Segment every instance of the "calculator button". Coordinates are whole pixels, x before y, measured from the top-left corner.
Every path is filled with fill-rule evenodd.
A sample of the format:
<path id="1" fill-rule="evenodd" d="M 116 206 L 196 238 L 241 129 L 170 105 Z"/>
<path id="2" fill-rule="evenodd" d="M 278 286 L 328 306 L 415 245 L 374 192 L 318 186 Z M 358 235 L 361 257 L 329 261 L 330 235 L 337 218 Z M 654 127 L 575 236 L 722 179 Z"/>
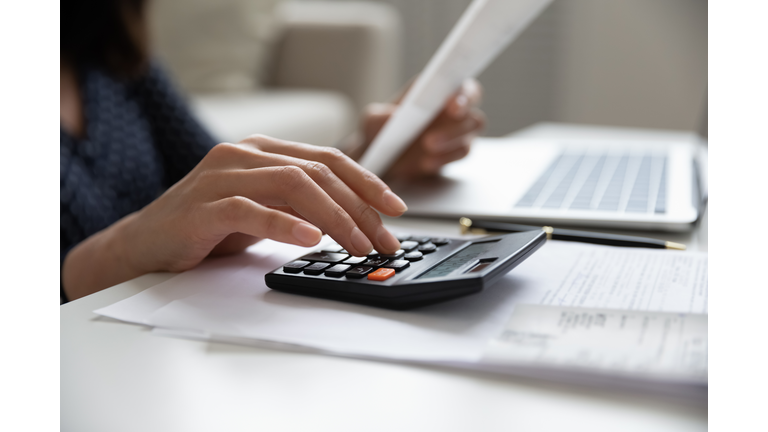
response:
<path id="1" fill-rule="evenodd" d="M 377 258 L 379 255 L 378 250 L 377 252 L 374 248 L 367 256 L 369 258 Z"/>
<path id="2" fill-rule="evenodd" d="M 433 243 L 427 243 L 419 246 L 418 250 L 423 253 L 426 254 L 434 252 L 437 248 Z"/>
<path id="3" fill-rule="evenodd" d="M 408 253 L 404 255 L 404 258 L 409 261 L 417 261 L 422 259 L 423 258 L 423 254 L 422 253 L 417 251 L 413 251 Z"/>
<path id="4" fill-rule="evenodd" d="M 421 237 L 417 238 L 413 238 L 414 241 L 416 241 L 421 244 L 428 243 L 431 241 L 431 237 Z"/>
<path id="5" fill-rule="evenodd" d="M 330 266 L 330 264 L 319 262 L 315 263 L 303 268 L 305 274 L 312 275 L 317 275 L 321 274 L 324 270 Z"/>
<path id="6" fill-rule="evenodd" d="M 337 263 L 342 261 L 348 258 L 347 254 L 334 253 L 326 252 L 318 252 L 303 256 L 301 260 L 311 261 L 315 261 L 331 263 Z"/>
<path id="7" fill-rule="evenodd" d="M 300 273 L 304 267 L 310 264 L 309 262 L 305 261 L 298 260 L 287 264 L 285 264 L 283 268 L 284 272 L 289 273 Z"/>
<path id="8" fill-rule="evenodd" d="M 398 259 L 402 257 L 404 255 L 405 251 L 401 249 L 392 254 L 380 254 L 379 256 L 380 258 L 391 259 Z"/>
<path id="9" fill-rule="evenodd" d="M 368 280 L 383 281 L 395 275 L 395 270 L 388 268 L 381 268 L 369 274 L 368 275 Z"/>
<path id="10" fill-rule="evenodd" d="M 437 246 L 441 246 L 449 243 L 450 241 L 449 239 L 445 238 L 433 238 L 432 237 L 431 242 Z"/>
<path id="11" fill-rule="evenodd" d="M 340 277 L 344 275 L 347 270 L 349 270 L 351 266 L 350 265 L 342 264 L 337 264 L 332 267 L 326 270 L 325 273 L 326 276 L 335 277 Z"/>
<path id="12" fill-rule="evenodd" d="M 397 271 L 404 269 L 410 266 L 410 262 L 406 260 L 395 260 L 386 264 L 384 267 L 389 268 L 395 269 Z"/>
<path id="13" fill-rule="evenodd" d="M 418 242 L 412 241 L 403 241 L 405 242 L 401 242 L 401 247 L 404 251 L 409 252 L 414 249 L 418 247 Z"/>
<path id="14" fill-rule="evenodd" d="M 395 234 L 395 237 L 399 240 L 397 241 L 404 242 L 409 240 L 413 237 L 411 235 L 399 233 L 397 234 Z"/>
<path id="15" fill-rule="evenodd" d="M 387 263 L 389 261 L 388 259 L 380 258 L 371 258 L 364 262 L 363 265 L 368 266 L 376 267 L 380 267 Z"/>
<path id="16" fill-rule="evenodd" d="M 322 252 L 335 253 L 341 253 L 344 249 L 341 245 L 337 244 L 333 244 L 328 246 L 327 246 L 322 249 Z"/>
<path id="17" fill-rule="evenodd" d="M 363 278 L 366 274 L 370 273 L 373 269 L 372 267 L 368 267 L 358 266 L 359 267 L 355 267 L 348 271 L 346 273 L 347 278 Z"/>
<path id="18" fill-rule="evenodd" d="M 355 264 L 359 264 L 367 260 L 369 258 L 365 257 L 350 257 L 342 262 L 345 264 L 350 264 L 354 265 Z"/>

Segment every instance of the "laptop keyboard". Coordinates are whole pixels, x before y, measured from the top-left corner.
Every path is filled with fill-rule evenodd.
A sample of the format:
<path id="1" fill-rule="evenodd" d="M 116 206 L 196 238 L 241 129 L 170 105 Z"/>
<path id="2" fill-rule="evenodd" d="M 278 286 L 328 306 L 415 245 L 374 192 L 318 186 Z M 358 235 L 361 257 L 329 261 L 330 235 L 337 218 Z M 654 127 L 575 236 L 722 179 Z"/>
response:
<path id="1" fill-rule="evenodd" d="M 576 153 L 563 153 L 554 161 L 516 204 L 517 208 L 611 211 L 616 212 L 647 213 L 666 213 L 666 193 L 667 157 L 663 155 L 647 155 Z"/>

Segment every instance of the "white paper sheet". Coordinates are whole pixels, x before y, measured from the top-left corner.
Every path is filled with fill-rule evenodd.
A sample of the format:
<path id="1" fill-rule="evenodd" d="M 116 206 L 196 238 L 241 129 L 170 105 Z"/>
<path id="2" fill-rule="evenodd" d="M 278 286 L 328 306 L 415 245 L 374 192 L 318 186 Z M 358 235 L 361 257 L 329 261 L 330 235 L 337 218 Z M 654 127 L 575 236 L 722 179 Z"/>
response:
<path id="1" fill-rule="evenodd" d="M 518 304 L 502 332 L 490 344 L 483 361 L 503 364 L 516 363 L 529 363 L 636 376 L 646 376 L 703 382 L 707 382 L 707 315 L 677 313 L 586 308 Z"/>
<path id="2" fill-rule="evenodd" d="M 558 266 L 557 276 L 562 278 L 559 284 L 549 286 L 540 303 L 550 305 L 590 307 L 618 309 L 697 313 L 708 313 L 708 263 L 707 254 L 699 253 L 662 251 L 649 249 L 598 247 L 582 247 L 573 243 L 562 249 L 559 258 L 551 257 Z M 575 249 L 581 250 L 576 254 L 570 253 Z"/>
<path id="3" fill-rule="evenodd" d="M 675 286 L 664 288 L 686 294 L 664 295 L 661 300 L 631 303 L 636 311 L 658 306 L 664 311 L 691 312 L 691 299 L 700 294 L 706 306 L 706 276 L 703 283 L 696 277 L 698 269 L 706 268 L 707 254 L 683 252 L 624 249 L 551 241 L 493 286 L 481 293 L 444 303 L 409 311 L 393 311 L 272 291 L 264 283 L 264 274 L 308 252 L 305 248 L 265 241 L 239 256 L 209 260 L 202 265 L 132 297 L 94 312 L 112 318 L 170 329 L 186 330 L 203 334 L 295 344 L 342 354 L 406 360 L 476 362 L 483 356 L 487 343 L 501 332 L 516 304 L 581 304 L 585 306 L 602 306 L 607 299 L 627 299 L 615 282 L 620 281 L 630 290 L 650 270 L 646 263 L 687 276 L 678 278 Z M 625 269 L 644 268 L 643 272 L 624 271 L 621 275 L 614 275 L 615 268 L 593 264 L 585 273 L 590 285 L 580 284 L 581 265 L 599 260 L 609 255 L 624 263 Z M 649 291 L 660 291 L 652 286 Z"/>
<path id="4" fill-rule="evenodd" d="M 474 0 L 467 9 L 408 91 L 395 112 L 382 129 L 361 159 L 361 165 L 378 175 L 382 175 L 403 150 L 407 144 L 413 140 L 436 115 L 453 92 L 457 91 L 464 80 L 477 75 L 542 12 L 552 0 Z"/>

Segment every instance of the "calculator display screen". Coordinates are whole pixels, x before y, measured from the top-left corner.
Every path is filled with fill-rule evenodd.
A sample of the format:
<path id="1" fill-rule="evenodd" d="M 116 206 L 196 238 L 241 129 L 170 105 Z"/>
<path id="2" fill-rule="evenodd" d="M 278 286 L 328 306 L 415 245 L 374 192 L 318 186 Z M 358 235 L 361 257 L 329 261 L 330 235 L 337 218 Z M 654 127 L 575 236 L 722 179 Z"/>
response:
<path id="1" fill-rule="evenodd" d="M 475 260 L 491 249 L 493 245 L 496 241 L 490 241 L 488 242 L 476 243 L 469 246 L 449 258 L 418 277 L 417 279 L 434 278 L 448 275 L 455 270 L 460 268 L 469 262 Z"/>

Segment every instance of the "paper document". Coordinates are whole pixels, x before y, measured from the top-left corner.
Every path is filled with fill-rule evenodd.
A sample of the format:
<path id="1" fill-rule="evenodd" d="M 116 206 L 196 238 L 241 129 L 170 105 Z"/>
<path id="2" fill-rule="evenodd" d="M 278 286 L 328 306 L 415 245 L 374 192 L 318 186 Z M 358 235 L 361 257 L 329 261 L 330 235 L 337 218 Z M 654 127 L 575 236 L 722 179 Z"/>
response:
<path id="1" fill-rule="evenodd" d="M 701 313 L 708 313 L 708 262 L 706 255 L 682 252 L 674 254 L 647 249 L 613 248 L 589 248 L 568 260 L 559 262 L 559 273 L 564 275 L 560 283 L 549 288 L 541 300 L 541 304 L 565 306 L 577 306 L 637 310 Z M 568 266 L 567 273 L 563 267 Z"/>
<path id="2" fill-rule="evenodd" d="M 586 307 L 616 307 L 620 304 L 630 305 L 635 310 L 652 310 L 687 313 L 706 309 L 706 277 L 700 278 L 699 271 L 706 275 L 707 255 L 702 253 L 629 249 L 551 241 L 492 286 L 479 293 L 458 299 L 409 311 L 395 311 L 274 291 L 265 286 L 264 274 L 307 253 L 310 249 L 264 240 L 238 256 L 206 260 L 202 265 L 127 299 L 95 312 L 116 319 L 157 327 L 195 332 L 212 337 L 231 337 L 294 344 L 344 355 L 425 361 L 478 362 L 484 355 L 488 342 L 500 334 L 517 304 L 580 305 Z M 605 258 L 624 265 L 621 275 L 616 273 L 617 267 L 599 265 Z M 644 283 L 647 274 L 659 274 Z"/>
<path id="3" fill-rule="evenodd" d="M 496 363 L 533 363 L 602 371 L 614 373 L 707 382 L 707 315 L 641 311 L 546 306 L 521 304 L 516 306 L 514 312 L 502 331 L 489 345 L 484 361 Z"/>
<path id="4" fill-rule="evenodd" d="M 427 125 L 436 115 L 465 79 L 476 76 L 541 13 L 552 0 L 474 0 L 467 9 L 405 95 L 399 106 L 375 138 L 360 161 L 360 165 L 381 176 L 406 147 Z"/>

